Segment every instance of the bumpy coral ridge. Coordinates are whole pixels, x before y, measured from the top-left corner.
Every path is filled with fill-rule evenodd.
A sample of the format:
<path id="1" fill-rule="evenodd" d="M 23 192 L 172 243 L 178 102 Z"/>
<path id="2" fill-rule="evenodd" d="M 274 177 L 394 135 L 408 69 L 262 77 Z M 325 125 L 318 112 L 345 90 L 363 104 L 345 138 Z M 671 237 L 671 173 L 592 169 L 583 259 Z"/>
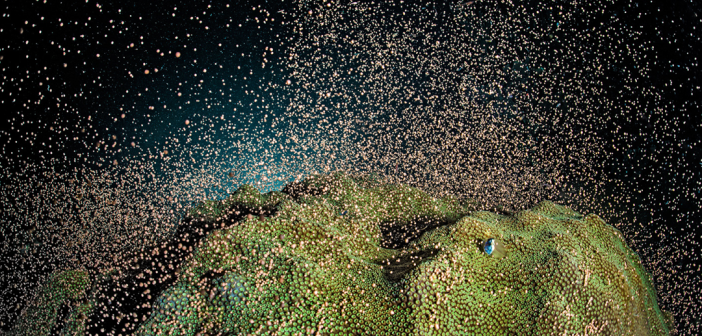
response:
<path id="1" fill-rule="evenodd" d="M 470 203 L 449 197 L 437 199 L 415 188 L 384 183 L 368 178 L 356 178 L 340 174 L 313 177 L 281 193 L 261 194 L 252 187 L 243 187 L 225 201 L 205 203 L 205 211 L 193 211 L 190 215 L 202 214 L 202 219 L 226 222 L 227 214 L 242 209 L 259 214 L 211 233 L 198 247 L 191 258 L 178 272 L 178 282 L 159 296 L 149 319 L 139 328 L 140 335 L 171 334 L 188 335 L 245 334 L 270 335 L 444 335 L 575 334 L 668 335 L 671 319 L 659 309 L 650 276 L 642 267 L 638 256 L 626 245 L 620 232 L 594 215 L 583 216 L 550 202 L 541 202 L 533 208 L 508 216 L 474 210 Z M 483 240 L 497 238 L 507 246 L 507 256 L 497 259 L 482 252 Z"/>

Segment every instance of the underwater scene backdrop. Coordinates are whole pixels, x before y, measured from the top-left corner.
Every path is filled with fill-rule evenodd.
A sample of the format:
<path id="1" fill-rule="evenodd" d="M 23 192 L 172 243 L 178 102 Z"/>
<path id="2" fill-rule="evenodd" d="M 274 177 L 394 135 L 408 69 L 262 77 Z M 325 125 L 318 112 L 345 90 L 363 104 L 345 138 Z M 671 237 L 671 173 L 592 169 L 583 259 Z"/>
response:
<path id="1" fill-rule="evenodd" d="M 281 1 L 41 1 L 5 2 L 0 21 L 0 331 L 14 335 L 85 334 L 340 334 L 667 334 L 696 335 L 702 333 L 700 252 L 702 179 L 700 87 L 702 5 L 690 0 L 652 1 Z"/>

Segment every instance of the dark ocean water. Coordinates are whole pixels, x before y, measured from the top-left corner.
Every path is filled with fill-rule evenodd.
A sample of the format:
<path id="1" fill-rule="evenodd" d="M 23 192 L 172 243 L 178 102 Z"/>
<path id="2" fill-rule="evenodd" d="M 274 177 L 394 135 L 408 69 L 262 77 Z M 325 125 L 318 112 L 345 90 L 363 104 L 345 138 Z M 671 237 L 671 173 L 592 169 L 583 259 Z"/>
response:
<path id="1" fill-rule="evenodd" d="M 177 1 L 166 4 L 145 1 L 65 2 L 47 0 L 5 2 L 0 19 L 0 168 L 0 250 L 0 329 L 10 329 L 38 285 L 53 270 L 82 268 L 94 275 L 119 265 L 136 250 L 174 238 L 184 211 L 201 200 L 224 197 L 246 182 L 266 192 L 313 174 L 339 170 L 374 173 L 436 193 L 474 198 L 484 209 L 522 210 L 548 198 L 584 213 L 596 213 L 621 230 L 654 278 L 662 308 L 673 313 L 680 335 L 702 334 L 700 259 L 702 178 L 701 109 L 702 6 L 693 1 L 580 1 L 334 2 L 278 1 L 262 2 Z"/>

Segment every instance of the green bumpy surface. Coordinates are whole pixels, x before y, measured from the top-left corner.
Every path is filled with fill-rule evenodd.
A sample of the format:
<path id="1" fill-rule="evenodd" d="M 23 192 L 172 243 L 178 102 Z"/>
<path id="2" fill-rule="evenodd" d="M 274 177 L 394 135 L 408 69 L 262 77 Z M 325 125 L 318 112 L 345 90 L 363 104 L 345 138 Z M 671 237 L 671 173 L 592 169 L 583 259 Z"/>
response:
<path id="1" fill-rule="evenodd" d="M 218 334 L 295 335 L 668 335 L 672 324 L 671 318 L 659 309 L 650 275 L 642 268 L 639 258 L 625 243 L 620 232 L 594 215 L 582 216 L 564 207 L 544 201 L 531 209 L 507 216 L 486 212 L 472 212 L 470 205 L 453 198 L 436 199 L 415 188 L 386 184 L 340 174 L 312 177 L 302 184 L 314 192 L 294 199 L 282 193 L 263 195 L 251 187 L 244 187 L 222 202 L 209 204 L 212 211 L 202 214 L 207 218 L 220 216 L 230 208 L 266 209 L 274 206 L 277 212 L 271 217 L 251 216 L 233 226 L 211 233 L 179 271 L 177 283 L 160 295 L 149 318 L 139 329 L 140 335 L 214 335 Z M 451 223 L 430 230 L 401 249 L 381 248 L 381 225 L 402 225 L 422 216 L 436 218 Z M 422 255 L 422 251 L 435 251 L 429 257 L 415 259 L 414 267 L 400 278 L 387 277 L 388 265 Z M 507 248 L 506 256 L 499 259 L 483 253 L 480 243 L 489 238 L 499 239 Z"/>
<path id="2" fill-rule="evenodd" d="M 90 287 L 90 280 L 87 272 L 80 270 L 68 270 L 53 273 L 39 289 L 36 297 L 22 314 L 19 320 L 9 332 L 9 335 L 26 336 L 41 336 L 50 335 L 57 321 L 58 312 L 62 305 L 74 302 L 70 307 L 70 314 L 66 322 L 66 326 L 60 331 L 62 335 L 81 335 L 85 333 L 86 316 L 92 309 L 92 302 L 86 300 L 86 294 Z"/>

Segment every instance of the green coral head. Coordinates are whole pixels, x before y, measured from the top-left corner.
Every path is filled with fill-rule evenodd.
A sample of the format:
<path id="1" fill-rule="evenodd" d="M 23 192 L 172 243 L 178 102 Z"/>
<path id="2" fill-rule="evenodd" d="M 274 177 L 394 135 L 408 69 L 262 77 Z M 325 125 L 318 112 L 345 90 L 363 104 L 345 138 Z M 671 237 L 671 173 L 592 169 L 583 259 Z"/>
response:
<path id="1" fill-rule="evenodd" d="M 504 215 L 471 209 L 473 204 L 451 197 L 435 198 L 415 188 L 336 174 L 307 180 L 288 188 L 290 194 L 261 194 L 250 187 L 244 187 L 226 200 L 226 208 L 247 209 L 252 212 L 275 208 L 276 212 L 265 220 L 246 219 L 209 235 L 184 265 L 178 282 L 160 296 L 154 312 L 139 332 L 145 335 L 173 332 L 183 335 L 212 334 L 290 335 L 305 334 L 352 335 L 528 335 L 573 334 L 669 335 L 671 319 L 659 309 L 654 288 L 635 253 L 627 246 L 620 232 L 595 215 L 584 216 L 551 202 L 542 202 L 528 210 Z"/>

